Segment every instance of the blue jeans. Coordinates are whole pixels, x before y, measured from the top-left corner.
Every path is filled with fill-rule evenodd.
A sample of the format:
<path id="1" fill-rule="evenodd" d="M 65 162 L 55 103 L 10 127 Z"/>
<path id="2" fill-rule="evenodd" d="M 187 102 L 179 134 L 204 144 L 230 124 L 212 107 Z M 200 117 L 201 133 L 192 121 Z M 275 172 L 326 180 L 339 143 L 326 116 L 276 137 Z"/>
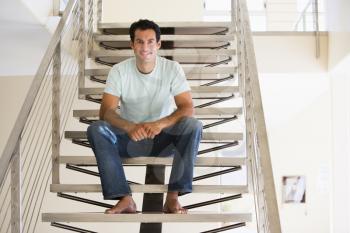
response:
<path id="1" fill-rule="evenodd" d="M 153 139 L 146 139 L 136 142 L 131 140 L 125 131 L 115 127 L 104 121 L 96 121 L 88 127 L 87 133 L 88 139 L 94 152 L 96 158 L 101 181 L 104 199 L 109 200 L 115 200 L 127 195 L 131 195 L 131 191 L 126 179 L 121 158 L 132 158 L 140 156 L 152 156 L 159 157 L 174 156 L 168 187 L 168 191 L 174 192 L 178 192 L 182 194 L 191 192 L 192 188 L 193 170 L 194 164 L 202 134 L 202 123 L 193 117 L 185 117 L 174 125 L 170 127 L 163 129 L 162 132 Z"/>

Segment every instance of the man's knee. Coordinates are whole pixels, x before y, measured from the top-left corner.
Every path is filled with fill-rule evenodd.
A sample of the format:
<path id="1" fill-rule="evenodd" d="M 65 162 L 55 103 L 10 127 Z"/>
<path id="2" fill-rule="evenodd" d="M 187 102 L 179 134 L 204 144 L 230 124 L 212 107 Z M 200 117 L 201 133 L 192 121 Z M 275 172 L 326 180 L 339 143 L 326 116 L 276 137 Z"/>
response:
<path id="1" fill-rule="evenodd" d="M 185 131 L 192 132 L 201 132 L 203 127 L 202 123 L 197 119 L 193 117 L 184 117 L 181 121 L 185 129 Z"/>
<path id="2" fill-rule="evenodd" d="M 115 132 L 113 132 L 110 124 L 105 121 L 102 121 L 100 120 L 93 123 L 88 127 L 87 132 L 87 137 L 90 143 L 95 140 L 107 139 L 108 140 L 113 144 L 116 144 L 117 142 L 117 138 Z M 112 129 L 116 131 L 118 130 L 116 129 Z"/>
<path id="3" fill-rule="evenodd" d="M 87 129 L 87 136 L 89 140 L 93 138 L 92 137 L 103 132 L 105 127 L 106 127 L 106 122 L 104 121 L 98 120 L 100 121 L 96 121 L 89 125 L 89 127 Z"/>

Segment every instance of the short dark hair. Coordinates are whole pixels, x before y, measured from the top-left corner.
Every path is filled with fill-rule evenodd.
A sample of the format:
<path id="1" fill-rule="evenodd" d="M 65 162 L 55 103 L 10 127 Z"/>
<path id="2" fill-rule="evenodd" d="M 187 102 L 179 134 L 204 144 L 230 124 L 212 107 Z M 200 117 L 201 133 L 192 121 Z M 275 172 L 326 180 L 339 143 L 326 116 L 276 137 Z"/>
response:
<path id="1" fill-rule="evenodd" d="M 137 29 L 144 30 L 151 29 L 155 31 L 157 43 L 160 39 L 160 34 L 161 34 L 159 26 L 154 22 L 150 20 L 145 19 L 141 19 L 131 24 L 129 31 L 130 38 L 133 43 L 134 41 L 135 36 L 135 32 Z"/>

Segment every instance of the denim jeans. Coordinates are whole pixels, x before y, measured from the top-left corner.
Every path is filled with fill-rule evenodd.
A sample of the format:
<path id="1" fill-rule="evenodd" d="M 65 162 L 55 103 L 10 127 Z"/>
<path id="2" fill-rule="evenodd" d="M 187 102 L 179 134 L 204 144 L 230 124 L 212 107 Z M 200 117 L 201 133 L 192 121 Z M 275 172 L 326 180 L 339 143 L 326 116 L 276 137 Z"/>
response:
<path id="1" fill-rule="evenodd" d="M 160 157 L 173 156 L 173 162 L 168 187 L 168 191 L 178 192 L 184 194 L 192 191 L 193 168 L 202 134 L 202 123 L 193 117 L 185 117 L 174 125 L 170 127 L 163 129 L 162 132 L 153 139 L 146 139 L 136 142 L 131 140 L 126 132 L 111 125 L 105 121 L 96 121 L 88 127 L 87 133 L 88 139 L 91 145 L 96 158 L 101 181 L 104 199 L 111 200 L 119 199 L 124 196 L 131 195 L 131 191 L 126 179 L 122 163 L 122 158 L 132 158 L 140 156 L 151 156 Z"/>

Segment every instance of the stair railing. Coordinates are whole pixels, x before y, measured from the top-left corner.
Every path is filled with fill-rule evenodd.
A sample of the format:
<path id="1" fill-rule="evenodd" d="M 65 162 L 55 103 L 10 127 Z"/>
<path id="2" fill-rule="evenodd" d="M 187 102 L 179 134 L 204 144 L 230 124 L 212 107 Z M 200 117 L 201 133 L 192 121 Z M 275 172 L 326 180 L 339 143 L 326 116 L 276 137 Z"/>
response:
<path id="1" fill-rule="evenodd" d="M 39 221 L 40 210 L 45 195 L 48 191 L 50 176 L 54 184 L 59 183 L 59 157 L 60 145 L 67 120 L 71 114 L 72 104 L 77 95 L 78 87 L 78 79 L 84 76 L 85 50 L 85 0 L 70 0 L 60 20 L 38 69 L 34 77 L 12 131 L 0 159 L 0 232 L 10 232 L 14 233 L 25 232 L 34 232 Z"/>
<path id="2" fill-rule="evenodd" d="M 236 18 L 231 21 L 236 23 L 237 47 L 238 69 L 238 74 L 242 84 L 241 91 L 243 99 L 244 111 L 246 126 L 246 150 L 248 161 L 248 171 L 249 188 L 253 190 L 255 201 L 255 209 L 257 225 L 257 231 L 260 233 L 281 233 L 281 228 L 275 187 L 271 160 L 262 102 L 255 54 L 247 6 L 245 0 L 231 0 L 232 10 L 236 13 L 232 16 Z"/>

